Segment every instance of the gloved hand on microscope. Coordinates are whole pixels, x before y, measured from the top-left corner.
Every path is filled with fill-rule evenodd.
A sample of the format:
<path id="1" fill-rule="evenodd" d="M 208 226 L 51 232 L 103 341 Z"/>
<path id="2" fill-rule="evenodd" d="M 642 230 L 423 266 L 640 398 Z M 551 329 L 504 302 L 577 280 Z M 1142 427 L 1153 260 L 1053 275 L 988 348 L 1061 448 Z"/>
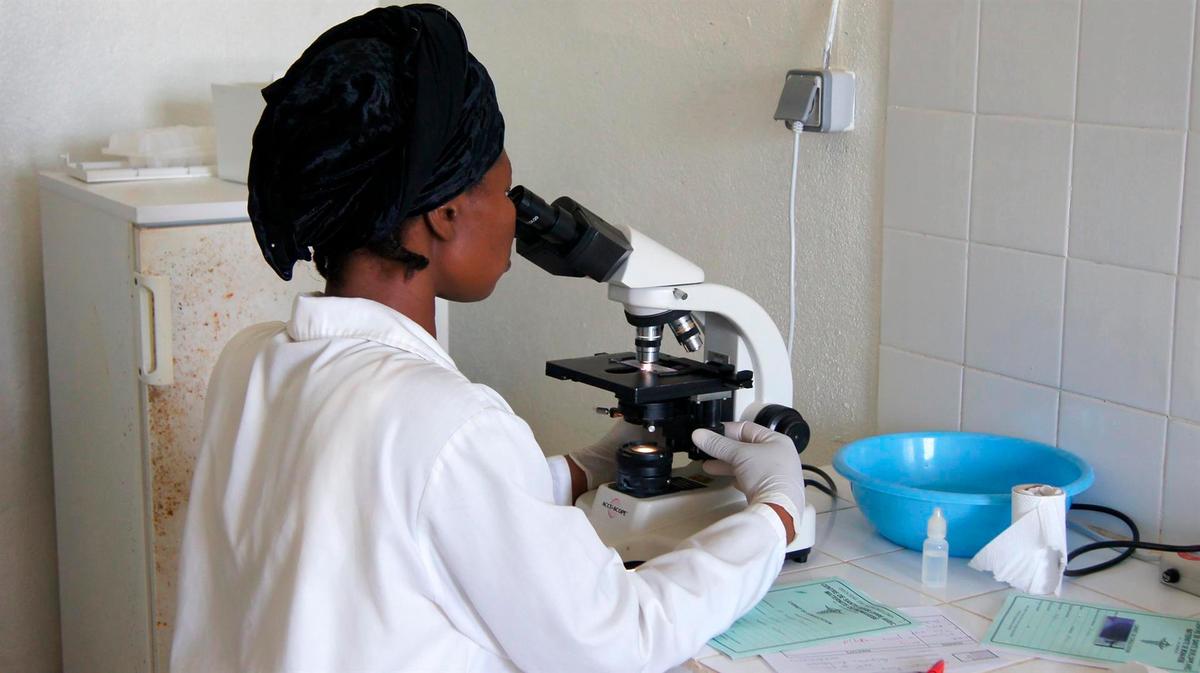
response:
<path id="1" fill-rule="evenodd" d="M 701 428 L 692 432 L 692 440 L 696 447 L 714 459 L 705 461 L 704 470 L 710 474 L 734 476 L 736 487 L 745 494 L 748 502 L 766 504 L 778 515 L 786 531 L 789 544 L 795 536 L 795 523 L 805 505 L 804 478 L 801 462 L 791 439 L 780 433 L 748 421 L 724 423 L 725 436 Z M 584 492 L 614 480 L 617 472 L 616 451 L 620 446 L 632 442 L 654 442 L 658 433 L 651 433 L 642 426 L 618 420 L 611 429 L 595 444 L 567 454 L 567 461 L 572 473 L 572 502 Z"/>
<path id="2" fill-rule="evenodd" d="M 692 439 L 697 448 L 714 458 L 704 463 L 704 470 L 711 474 L 730 474 L 734 476 L 736 487 L 746 495 L 748 502 L 766 504 L 780 516 L 786 530 L 789 544 L 795 536 L 795 524 L 805 506 L 805 492 L 803 469 L 793 441 L 785 435 L 749 421 L 737 421 L 724 423 L 724 437 L 704 428 L 692 432 Z"/>

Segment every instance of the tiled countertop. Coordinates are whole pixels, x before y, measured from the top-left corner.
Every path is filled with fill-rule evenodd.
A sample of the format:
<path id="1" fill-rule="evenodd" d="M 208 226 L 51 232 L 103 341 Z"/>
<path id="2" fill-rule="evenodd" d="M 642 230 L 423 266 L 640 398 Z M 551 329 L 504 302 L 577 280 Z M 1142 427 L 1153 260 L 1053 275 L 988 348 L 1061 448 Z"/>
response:
<path id="1" fill-rule="evenodd" d="M 876 533 L 854 504 L 848 483 L 829 467 L 823 468 L 835 478 L 841 498 L 836 502 L 813 488 L 808 489 L 809 502 L 818 510 L 816 547 L 805 565 L 787 563 L 776 582 L 778 586 L 831 577 L 842 577 L 877 600 L 894 607 L 942 606 L 953 618 L 981 639 L 1012 588 L 966 566 L 968 559 L 951 558 L 947 587 L 939 589 L 924 588 L 920 582 L 921 554 L 896 546 Z M 1148 610 L 1176 616 L 1200 617 L 1200 597 L 1161 585 L 1157 566 L 1132 558 L 1111 569 L 1077 579 L 1065 579 L 1061 598 L 1126 608 Z M 1031 659 L 998 669 L 1010 673 L 1087 672 L 1098 668 Z M 733 670 L 748 673 L 773 673 L 760 658 L 754 657 L 737 661 Z M 710 672 L 704 661 L 725 656 L 707 647 L 682 670 Z M 1072 567 L 1092 564 L 1105 559 L 1105 551 L 1082 556 Z M 1089 540 L 1069 531 L 1069 544 L 1072 549 Z"/>

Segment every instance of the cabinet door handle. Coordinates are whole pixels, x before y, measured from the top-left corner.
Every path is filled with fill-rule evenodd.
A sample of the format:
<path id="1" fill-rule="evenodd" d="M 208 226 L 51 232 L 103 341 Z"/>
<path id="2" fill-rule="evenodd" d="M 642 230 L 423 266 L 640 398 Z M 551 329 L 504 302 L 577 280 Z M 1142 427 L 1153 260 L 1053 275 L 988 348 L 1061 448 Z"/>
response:
<path id="1" fill-rule="evenodd" d="M 148 385 L 169 385 L 173 383 L 172 326 L 171 286 L 169 277 L 134 274 L 134 283 L 138 290 L 139 299 L 140 347 L 141 361 L 139 369 L 139 378 Z"/>

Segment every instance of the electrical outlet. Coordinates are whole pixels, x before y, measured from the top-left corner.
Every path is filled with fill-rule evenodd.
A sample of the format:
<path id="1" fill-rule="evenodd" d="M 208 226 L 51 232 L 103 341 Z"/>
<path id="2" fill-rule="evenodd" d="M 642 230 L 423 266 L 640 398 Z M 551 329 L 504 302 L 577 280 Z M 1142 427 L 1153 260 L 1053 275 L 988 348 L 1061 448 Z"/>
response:
<path id="1" fill-rule="evenodd" d="M 801 123 L 805 132 L 842 132 L 854 129 L 856 81 L 854 73 L 850 71 L 831 69 L 815 70 L 796 69 L 788 71 L 774 118 L 785 122 L 790 129 L 796 123 Z"/>

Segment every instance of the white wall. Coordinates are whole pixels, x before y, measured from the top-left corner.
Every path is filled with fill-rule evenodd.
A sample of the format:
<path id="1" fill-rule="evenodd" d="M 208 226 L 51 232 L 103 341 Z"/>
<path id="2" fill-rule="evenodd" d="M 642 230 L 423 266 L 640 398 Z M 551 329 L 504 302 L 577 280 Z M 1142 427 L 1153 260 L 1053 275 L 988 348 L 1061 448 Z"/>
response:
<path id="1" fill-rule="evenodd" d="M 1134 516 L 1144 533 L 1183 541 L 1200 537 L 1200 493 L 1193 486 L 1200 464 L 1200 138 L 1199 70 L 1194 68 L 1195 0 L 1131 3 L 1123 0 L 907 1 L 896 4 L 893 20 L 887 140 L 879 409 L 881 431 L 945 428 L 1018 435 L 1062 446 L 1083 456 L 1096 469 L 1096 485 L 1080 500 L 1114 506 Z"/>
<path id="2" fill-rule="evenodd" d="M 210 82 L 260 80 L 287 66 L 321 30 L 377 4 L 363 0 L 314 0 L 262 1 L 62 0 L 47 2 L 0 0 L 0 239 L 0 395 L 0 671 L 51 671 L 59 669 L 55 545 L 47 399 L 40 241 L 34 171 L 53 167 L 60 152 L 95 158 L 110 132 L 176 123 L 209 124 Z"/>
<path id="3" fill-rule="evenodd" d="M 826 0 L 642 2 L 446 0 L 465 26 L 471 48 L 492 73 L 508 127 L 507 142 L 516 180 L 547 198 L 568 194 L 607 219 L 636 227 L 704 267 L 711 281 L 738 287 L 762 304 L 786 332 L 788 293 L 787 204 L 792 144 L 790 132 L 772 118 L 787 69 L 819 65 L 829 4 Z M 798 328 L 794 359 L 795 405 L 809 420 L 816 435 L 807 459 L 824 464 L 838 443 L 873 433 L 878 309 L 882 130 L 890 2 L 845 2 L 833 64 L 857 71 L 860 81 L 858 130 L 841 136 L 803 136 L 799 189 Z M 632 349 L 633 330 L 625 322 L 620 305 L 607 301 L 604 288 L 590 280 L 553 278 L 519 257 L 490 300 L 451 310 L 451 354 L 470 377 L 496 387 L 532 426 L 547 453 L 558 453 L 595 438 L 610 422 L 593 414 L 593 406 L 613 403 L 612 396 L 581 385 L 546 378 L 544 360 Z"/>

